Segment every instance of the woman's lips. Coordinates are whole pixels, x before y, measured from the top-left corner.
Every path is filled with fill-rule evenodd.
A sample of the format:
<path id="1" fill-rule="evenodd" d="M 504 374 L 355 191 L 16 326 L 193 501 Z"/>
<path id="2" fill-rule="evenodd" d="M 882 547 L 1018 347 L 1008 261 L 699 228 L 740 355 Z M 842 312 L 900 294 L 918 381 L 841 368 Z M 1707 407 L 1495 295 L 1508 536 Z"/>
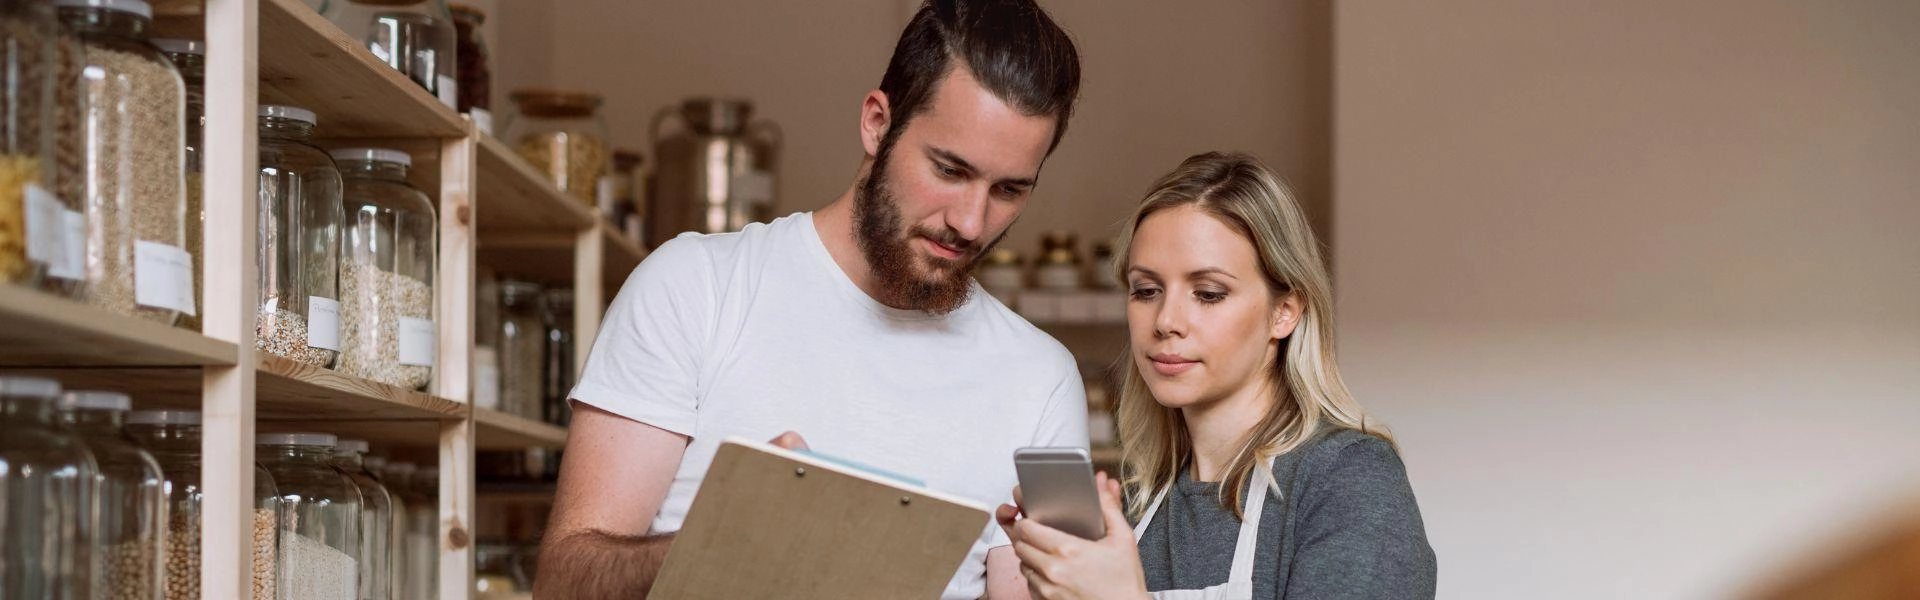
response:
<path id="1" fill-rule="evenodd" d="M 1175 376 L 1185 372 L 1197 366 L 1199 361 L 1187 359 L 1177 355 L 1167 354 L 1158 354 L 1150 356 L 1154 370 L 1162 376 Z"/>

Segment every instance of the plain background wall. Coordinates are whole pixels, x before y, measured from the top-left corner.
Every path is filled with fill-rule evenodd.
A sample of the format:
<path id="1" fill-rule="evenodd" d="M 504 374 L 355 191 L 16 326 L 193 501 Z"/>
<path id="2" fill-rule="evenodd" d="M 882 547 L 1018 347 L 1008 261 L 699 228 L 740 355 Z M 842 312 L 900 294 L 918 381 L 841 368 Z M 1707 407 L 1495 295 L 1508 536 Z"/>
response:
<path id="1" fill-rule="evenodd" d="M 1829 2 L 1456 0 L 1442 3 L 1372 0 L 1338 4 L 1335 19 L 1335 218 L 1344 370 L 1357 396 L 1397 430 L 1439 559 L 1442 598 L 1705 598 L 1747 591 L 1898 502 L 1920 500 L 1920 174 L 1920 4 L 1902 0 Z"/>
<path id="2" fill-rule="evenodd" d="M 1042 3 L 1075 38 L 1083 60 L 1082 98 L 1064 141 L 1043 171 L 1041 185 L 1005 244 L 1032 256 L 1044 231 L 1063 228 L 1080 233 L 1083 257 L 1094 240 L 1106 240 L 1156 178 L 1193 152 L 1234 148 L 1259 154 L 1291 179 L 1324 227 L 1329 176 L 1330 3 L 1253 0 L 1176 3 L 1149 0 L 1051 0 Z M 515 86 L 546 85 L 599 90 L 607 95 L 606 114 L 618 145 L 645 149 L 648 123 L 655 111 L 692 95 L 738 96 L 755 100 L 757 113 L 781 124 L 786 136 L 778 214 L 819 208 L 849 188 L 862 155 L 856 123 L 860 101 L 878 82 L 912 3 L 899 0 L 780 2 L 765 0 L 566 0 L 495 4 L 495 111 L 506 108 L 505 93 Z"/>

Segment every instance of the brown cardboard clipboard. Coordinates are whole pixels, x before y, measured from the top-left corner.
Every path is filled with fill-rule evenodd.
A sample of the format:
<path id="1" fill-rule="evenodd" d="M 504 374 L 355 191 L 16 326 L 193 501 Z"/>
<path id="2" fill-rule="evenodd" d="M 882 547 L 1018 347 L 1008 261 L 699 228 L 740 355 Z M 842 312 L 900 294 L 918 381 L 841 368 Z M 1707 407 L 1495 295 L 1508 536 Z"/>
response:
<path id="1" fill-rule="evenodd" d="M 879 475 L 762 443 L 734 438 L 721 443 L 648 598 L 671 600 L 730 600 L 763 598 L 848 600 L 938 598 L 992 518 L 989 509 L 979 503 L 917 487 Z"/>

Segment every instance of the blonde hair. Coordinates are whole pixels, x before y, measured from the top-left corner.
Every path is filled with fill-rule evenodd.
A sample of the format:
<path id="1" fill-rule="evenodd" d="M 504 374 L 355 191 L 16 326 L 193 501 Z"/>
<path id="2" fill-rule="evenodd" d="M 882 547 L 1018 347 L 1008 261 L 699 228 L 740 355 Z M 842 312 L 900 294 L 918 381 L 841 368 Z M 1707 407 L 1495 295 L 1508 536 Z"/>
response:
<path id="1" fill-rule="evenodd" d="M 1141 222 L 1154 213 L 1180 206 L 1194 206 L 1234 229 L 1251 242 L 1267 284 L 1277 302 L 1292 294 L 1301 305 L 1300 321 L 1289 337 L 1281 340 L 1278 357 L 1269 372 L 1276 401 L 1243 442 L 1224 471 L 1220 503 L 1240 519 L 1246 482 L 1269 457 L 1291 452 L 1328 428 L 1361 430 L 1391 442 L 1391 435 L 1370 419 L 1345 386 L 1335 363 L 1330 279 L 1317 240 L 1293 194 L 1273 171 L 1248 154 L 1213 152 L 1192 156 L 1157 182 L 1127 224 L 1116 246 L 1116 276 L 1125 282 L 1131 239 Z M 1137 521 L 1145 511 L 1157 491 L 1175 481 L 1180 471 L 1191 464 L 1193 446 L 1180 411 L 1156 403 L 1139 371 L 1131 346 L 1122 360 L 1123 382 L 1115 412 L 1123 456 L 1123 480 L 1129 489 L 1128 514 Z"/>

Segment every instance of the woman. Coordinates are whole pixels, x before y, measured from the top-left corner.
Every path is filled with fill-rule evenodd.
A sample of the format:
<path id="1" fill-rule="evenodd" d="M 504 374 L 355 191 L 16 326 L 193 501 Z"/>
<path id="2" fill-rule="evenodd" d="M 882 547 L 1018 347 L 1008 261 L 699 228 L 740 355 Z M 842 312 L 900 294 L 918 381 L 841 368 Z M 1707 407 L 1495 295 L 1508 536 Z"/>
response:
<path id="1" fill-rule="evenodd" d="M 1388 433 L 1369 417 L 1344 387 L 1334 360 L 1329 279 L 1315 239 L 1298 204 L 1272 171 L 1245 154 L 1208 153 L 1191 157 L 1160 181 L 1142 203 L 1121 240 L 1119 274 L 1130 290 L 1127 372 L 1117 408 L 1128 502 L 1123 509 L 1121 483 L 1097 477 L 1107 523 L 1107 538 L 1090 542 L 1019 517 L 1017 503 L 1000 507 L 997 518 L 1010 536 L 1032 593 L 1041 598 L 1289 598 L 1432 598 L 1437 569 L 1404 468 Z"/>

